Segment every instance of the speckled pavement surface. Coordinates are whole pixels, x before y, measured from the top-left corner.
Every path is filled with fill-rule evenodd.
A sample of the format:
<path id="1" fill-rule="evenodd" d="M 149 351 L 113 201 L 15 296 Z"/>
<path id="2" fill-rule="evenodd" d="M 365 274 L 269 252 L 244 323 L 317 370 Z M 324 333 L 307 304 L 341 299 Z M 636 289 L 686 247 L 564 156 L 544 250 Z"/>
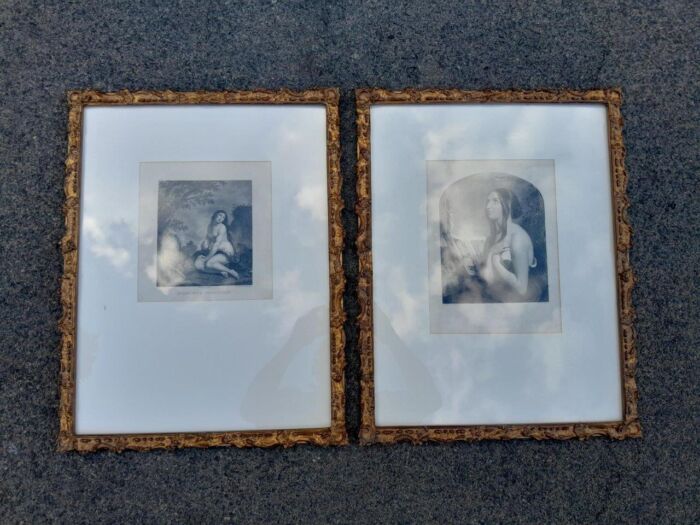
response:
<path id="1" fill-rule="evenodd" d="M 0 523 L 157 523 L 350 523 L 462 522 L 467 523 L 696 523 L 700 522 L 698 424 L 700 413 L 698 370 L 698 245 L 698 133 L 700 16 L 695 2 L 493 2 L 490 6 L 467 2 L 284 2 L 280 1 L 216 2 L 43 2 L 0 1 L 0 483 Z M 342 87 L 342 166 L 345 204 L 348 335 L 348 425 L 353 437 L 358 427 L 358 386 L 356 275 L 354 196 L 355 139 L 353 89 L 360 86 L 502 88 L 621 86 L 624 90 L 625 135 L 634 243 L 632 262 L 639 281 L 633 297 L 637 312 L 639 405 L 645 438 L 618 443 L 599 438 L 585 442 L 520 442 L 437 445 L 251 450 L 221 449 L 86 455 L 57 453 L 59 279 L 63 164 L 66 147 L 66 89 L 192 89 L 305 88 L 315 86 Z"/>

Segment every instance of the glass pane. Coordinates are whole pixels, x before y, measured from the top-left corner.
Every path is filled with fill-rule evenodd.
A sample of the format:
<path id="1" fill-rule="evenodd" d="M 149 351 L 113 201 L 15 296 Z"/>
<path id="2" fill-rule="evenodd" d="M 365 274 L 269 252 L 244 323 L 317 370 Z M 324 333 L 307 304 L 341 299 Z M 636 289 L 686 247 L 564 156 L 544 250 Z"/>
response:
<path id="1" fill-rule="evenodd" d="M 185 432 L 330 427 L 330 396 L 326 118 L 324 106 L 216 106 L 150 106 L 88 107 L 84 114 L 76 374 L 76 434 Z"/>
<path id="2" fill-rule="evenodd" d="M 371 110 L 372 227 L 376 425 L 381 426 L 459 425 L 617 421 L 622 418 L 620 364 L 610 174 L 606 110 L 603 104 L 492 104 L 408 105 L 374 105 Z"/>

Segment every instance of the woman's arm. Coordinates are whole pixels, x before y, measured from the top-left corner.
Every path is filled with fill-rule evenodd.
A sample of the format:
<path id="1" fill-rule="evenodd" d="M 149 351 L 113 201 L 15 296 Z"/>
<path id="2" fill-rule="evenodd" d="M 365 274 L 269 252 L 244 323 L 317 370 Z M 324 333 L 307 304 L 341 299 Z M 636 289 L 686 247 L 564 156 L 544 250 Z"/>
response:
<path id="1" fill-rule="evenodd" d="M 494 268 L 499 276 L 521 295 L 525 295 L 527 291 L 529 275 L 528 246 L 528 241 L 519 235 L 514 235 L 511 241 L 511 245 L 510 249 L 514 272 L 510 272 L 503 264 L 501 260 L 500 254 L 494 254 L 493 257 Z"/>

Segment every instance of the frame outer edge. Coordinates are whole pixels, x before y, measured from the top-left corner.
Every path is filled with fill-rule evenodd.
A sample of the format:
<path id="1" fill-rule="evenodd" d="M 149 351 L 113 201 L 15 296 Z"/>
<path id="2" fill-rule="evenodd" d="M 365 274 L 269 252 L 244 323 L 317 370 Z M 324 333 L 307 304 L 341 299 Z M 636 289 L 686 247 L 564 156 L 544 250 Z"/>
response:
<path id="1" fill-rule="evenodd" d="M 209 92 L 141 91 L 124 90 L 107 93 L 91 90 L 68 90 L 68 140 L 64 186 L 65 200 L 63 206 L 65 232 L 61 242 L 63 269 L 61 280 L 61 296 L 62 314 L 58 323 L 60 335 L 59 424 L 57 451 L 91 452 L 101 450 L 120 452 L 127 450 L 141 451 L 187 447 L 199 448 L 221 446 L 246 447 L 289 447 L 299 444 L 325 446 L 346 444 L 344 369 L 345 365 L 343 324 L 346 316 L 342 300 L 345 282 L 342 266 L 343 230 L 340 218 L 343 205 L 341 194 L 339 127 L 339 90 L 335 88 L 319 88 L 302 91 L 280 90 L 232 91 Z M 76 435 L 74 431 L 76 319 L 80 194 L 80 173 L 82 118 L 85 106 L 126 105 L 140 105 L 145 104 L 321 104 L 326 107 L 328 188 L 330 329 L 331 375 L 331 424 L 330 428 L 187 433 L 95 435 Z"/>
<path id="2" fill-rule="evenodd" d="M 358 286 L 361 368 L 361 386 L 362 416 L 360 438 L 361 444 L 408 442 L 412 443 L 520 439 L 551 439 L 560 440 L 605 437 L 616 440 L 641 437 L 641 427 L 638 420 L 635 372 L 637 361 L 634 340 L 632 293 L 634 278 L 629 260 L 632 232 L 627 212 L 629 200 L 626 194 L 627 176 L 624 165 L 624 147 L 622 137 L 621 88 L 587 90 L 553 89 L 527 90 L 486 90 L 474 91 L 455 89 L 415 89 L 393 90 L 364 88 L 356 90 L 357 118 L 357 194 L 358 235 L 357 246 L 360 265 Z M 617 285 L 623 406 L 623 418 L 621 422 L 561 424 L 394 427 L 376 427 L 374 417 L 374 395 L 372 315 L 371 208 L 370 108 L 373 104 L 461 103 L 601 103 L 606 105 L 608 113 L 612 206 L 615 222 Z"/>

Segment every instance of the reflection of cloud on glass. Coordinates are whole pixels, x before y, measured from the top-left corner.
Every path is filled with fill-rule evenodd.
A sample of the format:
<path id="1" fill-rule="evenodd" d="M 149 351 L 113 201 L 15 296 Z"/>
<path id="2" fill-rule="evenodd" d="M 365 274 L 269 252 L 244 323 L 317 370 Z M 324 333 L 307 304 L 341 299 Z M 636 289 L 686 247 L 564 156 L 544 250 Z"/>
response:
<path id="1" fill-rule="evenodd" d="M 309 106 L 296 108 L 292 107 L 286 109 L 287 113 L 284 119 L 271 131 L 274 135 L 269 142 L 275 145 L 275 154 L 273 158 L 274 167 L 274 157 L 301 159 L 307 164 L 307 168 L 294 173 L 296 182 L 302 186 L 316 181 L 317 168 L 325 173 L 326 168 L 325 161 L 325 156 L 307 156 L 311 145 L 325 144 L 325 107 L 321 106 L 315 107 Z M 322 162 L 316 166 L 312 164 L 317 162 Z"/>
<path id="2" fill-rule="evenodd" d="M 185 257 L 181 252 L 179 244 L 174 236 L 164 236 L 160 243 L 160 248 L 157 253 L 157 265 L 158 285 L 163 286 L 177 286 L 185 280 L 185 274 L 183 270 L 185 266 Z"/>
<path id="3" fill-rule="evenodd" d="M 405 338 L 416 334 L 419 326 L 418 318 L 421 301 L 408 291 L 408 285 L 406 277 L 402 269 L 398 267 L 394 267 L 389 270 L 386 284 L 393 295 L 395 302 L 395 307 L 391 313 L 392 325 L 399 337 Z"/>
<path id="4" fill-rule="evenodd" d="M 537 352 L 533 352 L 531 355 L 534 362 L 533 367 L 539 367 L 544 373 L 545 386 L 548 390 L 555 391 L 560 387 L 562 381 L 565 379 L 563 374 L 564 368 L 564 354 L 560 348 L 548 347 L 543 347 Z"/>
<path id="5" fill-rule="evenodd" d="M 326 113 L 325 106 L 285 107 L 285 112 L 269 131 L 270 138 L 265 141 L 270 144 L 274 186 L 279 195 L 290 195 L 285 202 L 276 202 L 275 207 L 276 220 L 284 225 L 285 235 L 277 236 L 278 250 L 290 250 L 305 253 L 309 250 L 324 250 L 328 233 L 327 220 L 327 197 L 325 189 L 327 172 L 326 151 Z"/>
<path id="6" fill-rule="evenodd" d="M 543 346 L 541 341 L 510 335 L 499 335 L 473 341 L 469 346 L 451 338 L 441 338 L 443 359 L 433 359 L 428 362 L 430 373 L 440 391 L 443 403 L 427 423 L 436 425 L 453 424 L 492 424 L 550 422 L 562 420 L 561 412 L 566 410 L 566 401 L 558 398 L 551 398 L 562 386 L 563 377 L 562 368 L 570 356 L 556 347 Z M 539 413 L 534 420 L 530 412 L 534 408 Z M 510 353 L 508 347 L 517 349 Z"/>
<path id="7" fill-rule="evenodd" d="M 157 273 L 156 264 L 148 264 L 145 269 L 145 273 L 149 280 L 155 285 L 157 281 Z"/>
<path id="8" fill-rule="evenodd" d="M 393 236 L 395 236 L 397 231 L 400 231 L 400 222 L 397 214 L 389 211 L 384 211 L 382 212 L 374 213 L 372 237 L 373 239 L 373 243 L 379 246 L 384 245 L 390 245 Z"/>
<path id="9" fill-rule="evenodd" d="M 241 414 L 249 421 L 263 427 L 304 428 L 298 424 L 300 407 L 313 408 L 315 412 L 327 419 L 326 425 L 330 425 L 330 386 L 327 378 L 330 365 L 328 352 L 322 350 L 328 348 L 329 329 L 328 322 L 328 308 L 323 305 L 314 308 L 295 312 L 290 333 L 282 347 L 262 368 L 252 380 L 241 403 Z M 310 359 L 313 370 L 311 381 L 300 382 L 297 376 L 293 383 L 287 380 L 288 373 L 301 361 L 308 367 Z M 324 393 L 319 392 L 321 384 Z M 321 352 L 315 350 L 320 345 Z"/>
<path id="10" fill-rule="evenodd" d="M 468 125 L 461 123 L 457 123 L 431 129 L 425 134 L 424 139 L 425 158 L 430 159 L 439 159 L 444 158 L 444 153 L 451 145 L 454 141 L 463 141 L 464 134 L 467 132 Z"/>
<path id="11" fill-rule="evenodd" d="M 327 218 L 327 201 L 326 188 L 321 185 L 309 185 L 302 188 L 295 196 L 295 201 L 300 208 L 310 213 L 314 220 L 325 222 Z"/>
<path id="12" fill-rule="evenodd" d="M 294 324 L 300 313 L 308 311 L 320 304 L 324 302 L 322 294 L 305 289 L 302 282 L 300 270 L 291 270 L 282 274 L 276 286 L 275 293 L 276 302 L 272 308 L 280 320 L 276 326 L 278 335 L 285 337 Z"/>
<path id="13" fill-rule="evenodd" d="M 576 137 L 577 147 L 584 151 L 588 149 L 591 142 L 597 138 L 595 133 L 580 133 L 576 130 L 589 128 L 591 123 L 599 116 L 594 112 L 587 111 L 584 105 L 579 106 L 584 111 L 577 111 L 566 114 L 554 111 L 548 111 L 549 107 L 546 104 L 520 108 L 512 111 L 512 120 L 507 130 L 503 132 L 504 142 L 503 147 L 519 153 L 522 158 L 532 158 L 546 156 L 552 156 L 546 153 L 552 151 L 566 151 L 571 135 Z M 561 156 L 557 159 L 561 162 L 565 157 Z"/>
<path id="14" fill-rule="evenodd" d="M 593 297 L 602 302 L 605 301 L 610 294 L 611 290 L 605 279 L 593 280 L 587 279 L 587 275 L 589 275 L 592 270 L 601 275 L 606 273 L 610 274 L 613 271 L 603 263 L 609 255 L 612 247 L 604 238 L 597 237 L 591 234 L 584 237 L 578 241 L 578 247 L 581 253 L 587 255 L 573 260 L 571 264 L 562 270 L 574 275 L 575 279 L 581 282 L 588 280 L 586 285 Z"/>
<path id="15" fill-rule="evenodd" d="M 488 118 L 479 118 L 478 114 L 487 108 L 481 107 L 474 107 L 475 116 L 473 120 L 463 119 L 457 122 L 446 122 L 445 113 L 452 111 L 449 107 L 436 107 L 430 112 L 425 114 L 424 118 L 415 120 L 424 120 L 428 129 L 423 136 L 423 148 L 424 152 L 422 158 L 430 160 L 454 158 L 491 158 L 498 157 L 506 143 L 511 127 L 510 123 L 500 122 L 496 119 Z M 403 129 L 410 128 L 408 123 Z M 513 111 L 518 114 L 517 110 Z"/>
<path id="16" fill-rule="evenodd" d="M 543 129 L 546 129 L 546 126 L 551 125 L 549 117 L 543 113 L 521 111 L 514 116 L 513 124 L 510 130 L 505 136 L 507 147 L 513 148 L 519 150 L 531 151 L 535 149 L 542 136 L 548 136 L 542 134 Z"/>
<path id="17" fill-rule="evenodd" d="M 415 355 L 408 340 L 402 338 L 383 309 L 375 305 L 373 316 L 375 353 L 375 388 L 382 393 L 376 397 L 375 413 L 378 425 L 390 425 L 398 423 L 392 418 L 399 414 L 420 421 L 430 417 L 441 405 L 441 395 L 432 375 L 422 360 Z"/>
<path id="18" fill-rule="evenodd" d="M 500 330 L 494 327 L 494 311 L 488 308 L 469 309 L 458 308 L 451 313 L 457 320 L 461 318 L 464 325 L 469 325 L 471 333 L 509 333 L 506 328 Z M 497 312 L 499 325 L 503 327 L 520 326 L 525 315 L 531 312 L 533 305 L 526 303 L 509 303 L 505 304 L 494 304 L 492 308 L 498 308 Z M 558 331 L 559 319 L 558 310 L 547 309 L 547 315 L 542 319 L 528 323 L 527 327 L 522 329 L 522 333 L 547 333 Z"/>
<path id="19" fill-rule="evenodd" d="M 130 263 L 132 259 L 131 253 L 135 236 L 125 221 L 102 224 L 94 217 L 86 215 L 83 219 L 82 227 L 89 240 L 89 249 L 96 256 L 106 260 L 115 268 L 127 276 L 131 276 Z"/>
<path id="20" fill-rule="evenodd" d="M 421 301 L 414 282 L 410 282 L 403 269 L 397 266 L 383 268 L 378 265 L 375 269 L 375 279 L 379 279 L 388 286 L 392 293 L 392 302 L 384 306 L 390 311 L 393 322 L 393 327 L 400 337 L 415 337 L 419 336 L 421 320 L 420 315 Z M 374 243 L 391 242 L 391 237 L 396 235 L 400 229 L 397 215 L 385 212 L 377 223 L 379 227 L 373 233 Z M 423 288 L 423 294 L 427 297 L 427 282 Z"/>
<path id="21" fill-rule="evenodd" d="M 575 130 L 588 127 L 597 121 L 595 111 L 585 111 L 563 114 L 547 110 L 546 105 L 531 104 L 523 107 L 515 107 L 511 105 L 491 105 L 468 107 L 469 117 L 455 121 L 455 117 L 449 119 L 445 115 L 455 110 L 449 107 L 428 106 L 409 112 L 400 107 L 392 119 L 397 129 L 403 132 L 418 123 L 427 130 L 422 136 L 422 154 L 419 158 L 428 159 L 467 158 L 500 158 L 504 149 L 512 152 L 511 158 L 536 158 L 549 156 L 546 152 L 553 149 L 564 150 L 571 134 L 576 134 L 581 148 L 586 149 L 596 139 L 595 134 L 577 134 Z M 406 142 L 406 147 L 413 147 L 414 143 Z M 381 108 L 384 112 L 395 108 Z M 509 117 L 501 118 L 499 112 Z M 555 128 L 558 133 L 550 133 Z"/>
<path id="22" fill-rule="evenodd" d="M 221 315 L 219 310 L 208 310 L 205 314 L 207 321 L 211 322 L 215 322 L 220 320 L 221 319 Z"/>
<path id="23" fill-rule="evenodd" d="M 294 146 L 299 144 L 304 141 L 304 137 L 302 133 L 297 129 L 283 128 L 281 132 L 282 143 L 286 146 Z"/>
<path id="24" fill-rule="evenodd" d="M 471 353 L 466 353 L 462 350 L 453 347 L 446 350 L 448 358 L 438 361 L 429 362 L 430 372 L 431 377 L 440 379 L 434 383 L 439 391 L 443 403 L 430 416 L 430 422 L 437 423 L 444 421 L 459 421 L 464 406 L 468 404 L 477 387 L 475 378 L 468 373 L 474 368 L 474 362 L 479 356 Z M 482 369 L 479 380 L 488 381 L 493 374 L 490 366 L 487 370 Z"/>

